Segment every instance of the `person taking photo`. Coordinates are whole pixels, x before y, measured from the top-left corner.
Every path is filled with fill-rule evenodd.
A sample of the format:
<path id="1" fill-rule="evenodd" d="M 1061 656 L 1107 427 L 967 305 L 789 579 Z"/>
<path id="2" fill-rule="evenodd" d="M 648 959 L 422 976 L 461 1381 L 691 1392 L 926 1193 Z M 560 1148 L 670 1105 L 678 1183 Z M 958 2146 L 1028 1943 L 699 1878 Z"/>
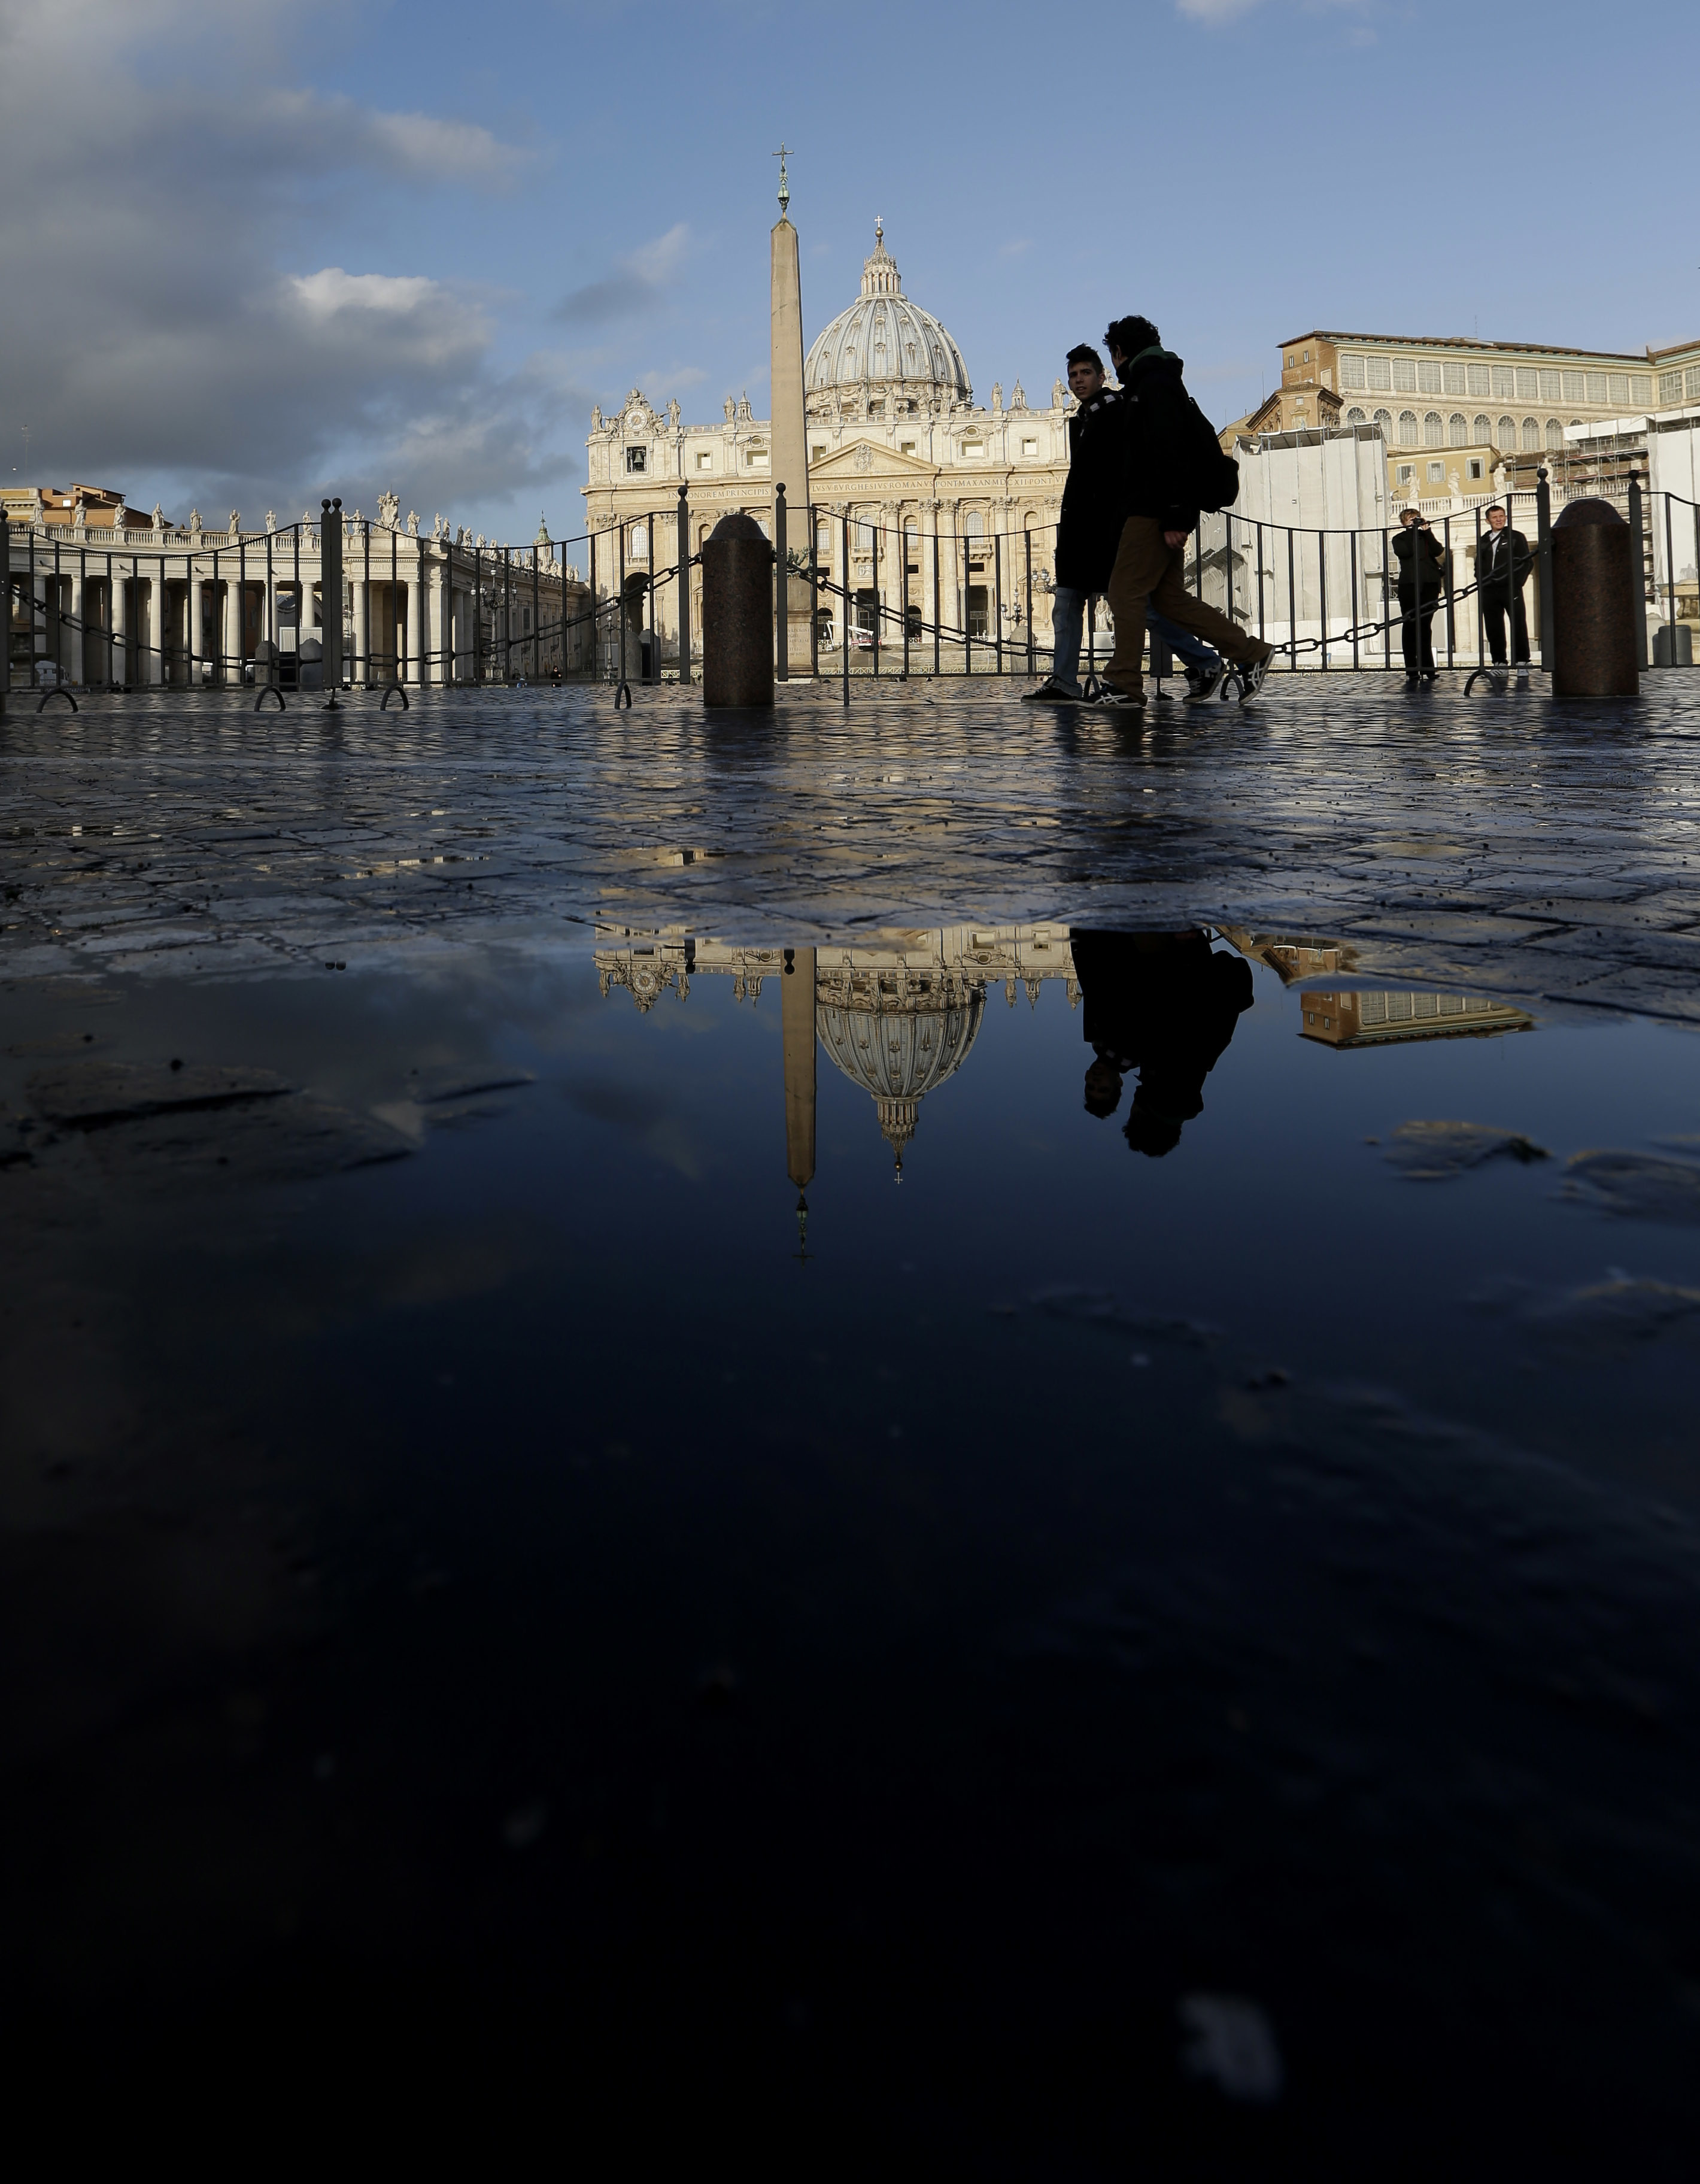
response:
<path id="1" fill-rule="evenodd" d="M 1445 557 L 1429 523 L 1416 509 L 1407 507 L 1399 513 L 1399 528 L 1391 543 L 1398 563 L 1397 591 L 1401 613 L 1402 644 L 1407 688 L 1434 681 L 1436 671 L 1431 638 L 1433 617 L 1441 601 L 1446 579 Z"/>

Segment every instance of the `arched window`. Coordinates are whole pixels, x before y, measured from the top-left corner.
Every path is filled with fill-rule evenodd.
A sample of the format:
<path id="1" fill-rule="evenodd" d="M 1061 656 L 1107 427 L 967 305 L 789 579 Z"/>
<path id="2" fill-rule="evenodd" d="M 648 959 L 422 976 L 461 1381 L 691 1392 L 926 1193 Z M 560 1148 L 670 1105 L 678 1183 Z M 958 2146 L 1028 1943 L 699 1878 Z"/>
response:
<path id="1" fill-rule="evenodd" d="M 1407 410 L 1401 413 L 1399 422 L 1399 439 L 1401 446 L 1417 446 L 1419 438 L 1418 420 L 1414 412 Z"/>
<path id="2" fill-rule="evenodd" d="M 1545 435 L 1547 448 L 1550 450 L 1561 451 L 1563 445 L 1563 426 L 1557 418 L 1548 418 L 1546 422 Z"/>
<path id="3" fill-rule="evenodd" d="M 1492 432 L 1490 419 L 1485 415 L 1478 415 L 1474 421 L 1473 432 L 1473 443 L 1480 445 L 1491 444 Z"/>
<path id="4" fill-rule="evenodd" d="M 966 512 L 964 521 L 964 535 L 972 539 L 980 538 L 984 534 L 984 519 L 982 512 L 977 509 L 971 509 Z"/>
<path id="5" fill-rule="evenodd" d="M 1380 432 L 1385 440 L 1391 442 L 1393 422 L 1391 412 L 1385 409 L 1378 409 L 1374 414 L 1372 421 Z"/>
<path id="6" fill-rule="evenodd" d="M 1463 447 L 1469 444 L 1467 420 L 1462 413 L 1454 413 L 1449 417 L 1447 431 L 1448 443 L 1453 447 Z"/>
<path id="7" fill-rule="evenodd" d="M 1524 451 L 1538 451 L 1541 445 L 1541 428 L 1537 421 L 1531 417 L 1525 417 L 1522 424 L 1521 446 Z"/>
<path id="8" fill-rule="evenodd" d="M 1430 447 L 1438 447 L 1444 444 L 1444 432 L 1443 421 L 1439 412 L 1430 412 L 1425 415 L 1424 421 L 1424 445 Z"/>
<path id="9" fill-rule="evenodd" d="M 1498 420 L 1494 444 L 1503 449 L 1515 448 L 1517 437 L 1515 420 L 1508 415 L 1502 415 Z"/>
<path id="10" fill-rule="evenodd" d="M 1363 409 L 1357 407 L 1353 407 L 1346 412 L 1346 423 L 1349 426 L 1361 425 L 1368 421 Z"/>

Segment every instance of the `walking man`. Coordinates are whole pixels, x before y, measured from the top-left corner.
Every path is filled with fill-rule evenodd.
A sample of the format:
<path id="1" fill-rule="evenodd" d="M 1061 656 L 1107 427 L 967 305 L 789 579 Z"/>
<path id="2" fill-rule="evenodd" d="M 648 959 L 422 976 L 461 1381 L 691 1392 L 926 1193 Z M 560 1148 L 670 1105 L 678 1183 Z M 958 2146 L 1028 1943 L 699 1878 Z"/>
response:
<path id="1" fill-rule="evenodd" d="M 1210 642 L 1237 670 L 1244 703 L 1260 690 L 1275 649 L 1247 636 L 1229 618 L 1187 592 L 1183 580 L 1184 549 L 1204 506 L 1225 506 L 1235 496 L 1232 465 L 1184 387 L 1181 359 L 1162 348 L 1157 327 L 1142 316 L 1132 315 L 1113 321 L 1106 336 L 1122 387 L 1122 528 L 1107 589 L 1117 634 L 1114 654 L 1105 671 L 1103 706 L 1140 710 L 1145 705 L 1142 668 L 1147 599 L 1170 621 Z"/>
<path id="2" fill-rule="evenodd" d="M 1106 592 L 1121 537 L 1121 458 L 1119 393 L 1107 387 L 1101 359 L 1095 349 L 1082 343 L 1067 353 L 1067 381 L 1078 404 L 1068 421 L 1070 460 L 1058 523 L 1052 612 L 1053 649 L 1051 672 L 1024 697 L 1040 703 L 1080 703 L 1079 661 L 1086 611 L 1092 598 Z M 1207 645 L 1152 614 L 1151 630 L 1185 660 L 1190 700 L 1213 696 L 1222 682 L 1223 664 Z"/>
<path id="3" fill-rule="evenodd" d="M 1523 590 L 1533 559 L 1524 534 L 1508 526 L 1507 510 L 1497 503 L 1486 510 L 1489 529 L 1479 546 L 1477 571 L 1480 600 L 1493 663 L 1502 669 L 1507 664 L 1505 621 L 1508 609 L 1512 618 L 1513 650 L 1520 680 L 1526 680 L 1530 656 L 1528 629 Z"/>

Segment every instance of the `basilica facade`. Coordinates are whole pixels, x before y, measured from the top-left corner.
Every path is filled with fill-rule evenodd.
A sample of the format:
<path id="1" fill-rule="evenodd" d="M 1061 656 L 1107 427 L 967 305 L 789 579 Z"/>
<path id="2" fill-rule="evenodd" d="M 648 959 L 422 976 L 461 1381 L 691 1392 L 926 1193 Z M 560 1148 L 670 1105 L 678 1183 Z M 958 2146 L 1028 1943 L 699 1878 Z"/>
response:
<path id="1" fill-rule="evenodd" d="M 1067 416 L 1074 404 L 1059 379 L 1045 407 L 1033 408 L 1021 383 L 993 385 L 989 404 L 977 403 L 965 358 L 947 329 L 906 294 L 878 223 L 857 297 L 814 338 L 804 364 L 808 473 L 817 565 L 838 590 L 822 595 L 814 639 L 823 653 L 867 642 L 878 621 L 881 647 L 901 646 L 906 617 L 914 640 L 937 619 L 981 643 L 1025 651 L 1030 611 L 1047 643 L 1055 526 L 1067 466 Z M 691 557 L 726 513 L 745 511 L 772 535 L 772 432 L 745 400 L 727 398 L 720 421 L 687 424 L 676 399 L 659 411 L 634 387 L 617 415 L 593 414 L 584 488 L 598 598 L 626 595 L 628 664 L 653 613 L 660 660 L 677 661 L 677 582 L 650 583 Z M 787 550 L 807 560 L 810 516 L 789 493 Z M 700 658 L 700 569 L 690 571 L 692 655 Z M 792 633 L 793 670 L 808 664 L 807 621 Z M 605 618 L 604 644 L 610 659 L 619 646 L 617 619 Z M 680 555 L 680 510 L 683 508 L 688 553 Z M 842 603 L 852 600 L 848 632 Z"/>

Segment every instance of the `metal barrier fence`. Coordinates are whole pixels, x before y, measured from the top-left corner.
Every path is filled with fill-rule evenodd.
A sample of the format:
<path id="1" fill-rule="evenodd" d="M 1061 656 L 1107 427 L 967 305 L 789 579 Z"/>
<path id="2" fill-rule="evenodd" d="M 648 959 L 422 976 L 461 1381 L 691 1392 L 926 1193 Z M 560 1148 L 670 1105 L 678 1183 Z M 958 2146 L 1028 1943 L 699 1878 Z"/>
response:
<path id="1" fill-rule="evenodd" d="M 420 685 L 544 679 L 607 680 L 628 696 L 632 682 L 688 679 L 700 657 L 700 614 L 688 488 L 679 486 L 677 510 L 635 515 L 572 537 L 516 548 L 400 531 L 322 504 L 320 516 L 264 532 L 139 532 L 9 526 L 8 688 L 125 688 L 247 684 L 283 691 L 323 687 L 327 655 L 347 684 L 406 690 Z M 942 532 L 807 508 L 807 551 L 789 549 L 783 487 L 772 508 L 777 671 L 853 677 L 1040 674 L 1050 667 L 1056 524 L 1013 532 Z M 1431 618 L 1436 666 L 1476 670 L 1492 657 L 1478 569 L 1485 509 L 1430 520 L 1442 557 L 1435 588 L 1401 604 L 1391 533 L 1379 529 L 1296 529 L 1223 513 L 1201 517 L 1184 562 L 1187 588 L 1275 650 L 1286 671 L 1402 670 L 1404 629 Z M 1700 600 L 1700 504 L 1625 476 L 1608 488 L 1639 543 L 1641 664 L 1691 666 Z M 1526 612 L 1534 665 L 1551 663 L 1550 489 L 1544 470 L 1535 491 L 1505 494 L 1509 526 L 1530 538 L 1534 562 Z M 1108 636 L 1091 607 L 1084 635 L 1089 676 Z M 339 628 L 326 627 L 326 579 L 343 593 Z M 1152 673 L 1170 671 L 1161 643 L 1149 655 Z M 582 547 L 586 574 L 566 555 Z"/>

